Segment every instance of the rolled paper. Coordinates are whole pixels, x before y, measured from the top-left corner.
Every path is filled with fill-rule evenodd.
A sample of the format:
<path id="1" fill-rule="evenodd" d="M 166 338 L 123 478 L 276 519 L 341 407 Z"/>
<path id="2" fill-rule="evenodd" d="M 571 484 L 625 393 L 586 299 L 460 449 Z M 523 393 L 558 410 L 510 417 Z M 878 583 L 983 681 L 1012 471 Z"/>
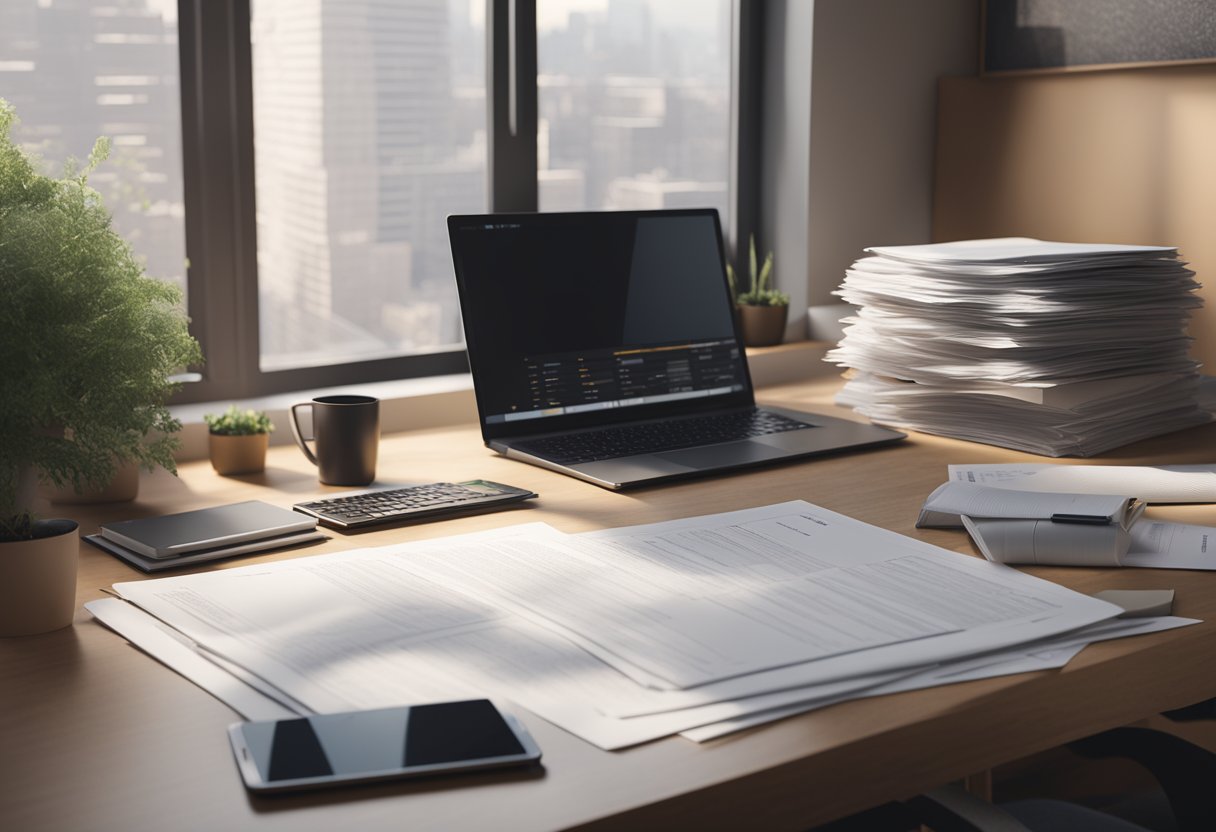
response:
<path id="1" fill-rule="evenodd" d="M 1121 525 L 1114 523 L 1103 525 L 1053 522 L 1049 520 L 999 519 L 980 519 L 963 516 L 963 524 L 983 555 L 992 562 L 1007 564 L 1021 564 L 1106 567 L 1119 566 L 1130 545 L 1131 536 Z"/>

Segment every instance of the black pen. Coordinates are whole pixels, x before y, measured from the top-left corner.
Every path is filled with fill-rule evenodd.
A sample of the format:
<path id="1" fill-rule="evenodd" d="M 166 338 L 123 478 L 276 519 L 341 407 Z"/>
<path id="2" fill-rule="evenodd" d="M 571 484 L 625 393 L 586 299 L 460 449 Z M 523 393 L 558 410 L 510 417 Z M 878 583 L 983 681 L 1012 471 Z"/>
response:
<path id="1" fill-rule="evenodd" d="M 1112 521 L 1110 517 L 1103 516 L 1076 514 L 1056 513 L 1050 517 L 1052 522 L 1081 524 L 1096 525 L 1109 525 Z"/>

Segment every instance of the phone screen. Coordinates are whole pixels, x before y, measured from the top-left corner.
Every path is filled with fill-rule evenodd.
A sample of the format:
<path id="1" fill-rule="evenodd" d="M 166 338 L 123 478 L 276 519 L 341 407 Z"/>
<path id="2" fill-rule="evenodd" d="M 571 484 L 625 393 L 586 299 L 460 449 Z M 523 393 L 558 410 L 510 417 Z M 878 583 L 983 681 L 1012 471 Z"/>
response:
<path id="1" fill-rule="evenodd" d="M 265 788 L 297 781 L 309 781 L 300 785 L 320 784 L 326 780 L 356 780 L 414 772 L 420 773 L 498 765 L 514 761 L 525 762 L 539 758 L 539 752 L 521 727 L 509 723 L 491 702 L 483 699 L 314 716 L 269 722 L 239 723 L 233 727 L 235 749 L 242 768 L 252 762 Z M 246 748 L 238 747 L 237 731 Z M 259 785 L 245 777 L 251 788 Z"/>

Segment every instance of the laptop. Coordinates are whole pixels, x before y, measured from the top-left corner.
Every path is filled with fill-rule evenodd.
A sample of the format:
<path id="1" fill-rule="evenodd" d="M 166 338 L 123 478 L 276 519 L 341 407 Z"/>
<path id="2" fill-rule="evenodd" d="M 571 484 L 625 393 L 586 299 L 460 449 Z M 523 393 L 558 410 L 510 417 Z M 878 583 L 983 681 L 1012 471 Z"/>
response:
<path id="1" fill-rule="evenodd" d="M 729 294 L 717 212 L 713 209 L 450 216 L 448 223 L 466 342 L 485 445 L 504 456 L 561 472 L 607 488 L 617 489 L 895 442 L 905 434 L 847 420 L 774 408 L 756 408 L 746 359 Z"/>

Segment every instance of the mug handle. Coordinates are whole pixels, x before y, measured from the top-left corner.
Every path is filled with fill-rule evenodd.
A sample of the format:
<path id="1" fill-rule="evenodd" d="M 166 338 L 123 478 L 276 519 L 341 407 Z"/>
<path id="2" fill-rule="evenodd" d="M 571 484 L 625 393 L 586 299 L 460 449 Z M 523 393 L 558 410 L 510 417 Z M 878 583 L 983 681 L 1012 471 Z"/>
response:
<path id="1" fill-rule="evenodd" d="M 312 402 L 307 402 L 292 405 L 290 411 L 290 424 L 295 441 L 306 457 L 314 466 L 319 465 L 317 458 L 307 445 L 306 441 L 316 441 L 314 436 L 304 437 L 299 426 L 298 415 L 298 409 L 305 407 L 312 408 Z"/>

